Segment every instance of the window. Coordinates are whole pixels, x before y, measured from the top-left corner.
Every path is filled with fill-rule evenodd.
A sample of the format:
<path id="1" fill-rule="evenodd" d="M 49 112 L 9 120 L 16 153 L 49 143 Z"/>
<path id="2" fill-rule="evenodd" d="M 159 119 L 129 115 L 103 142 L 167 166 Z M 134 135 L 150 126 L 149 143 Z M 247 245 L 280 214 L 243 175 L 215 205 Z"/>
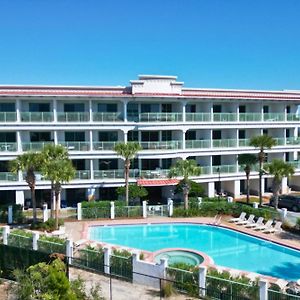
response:
<path id="1" fill-rule="evenodd" d="M 51 133 L 49 132 L 30 132 L 30 141 L 32 142 L 36 142 L 51 141 Z"/>
<path id="2" fill-rule="evenodd" d="M 263 113 L 269 113 L 269 106 L 263 106 Z"/>
<path id="3" fill-rule="evenodd" d="M 65 141 L 70 141 L 68 142 L 77 141 L 85 141 L 85 133 L 83 132 L 65 132 Z"/>
<path id="4" fill-rule="evenodd" d="M 217 156 L 213 156 L 212 159 L 212 164 L 213 166 L 217 166 L 221 165 L 221 156 L 219 155 L 215 155 Z"/>
<path id="5" fill-rule="evenodd" d="M 162 112 L 165 113 L 171 113 L 172 111 L 172 104 L 162 104 Z"/>
<path id="6" fill-rule="evenodd" d="M 185 135 L 187 141 L 188 140 L 196 140 L 196 131 L 194 130 L 188 130 Z"/>
<path id="7" fill-rule="evenodd" d="M 98 106 L 98 112 L 118 112 L 118 105 L 116 103 L 112 103 L 108 104 L 99 103 Z"/>
<path id="8" fill-rule="evenodd" d="M 141 113 L 148 113 L 155 112 L 159 112 L 159 104 L 141 104 Z"/>
<path id="9" fill-rule="evenodd" d="M 238 135 L 239 135 L 239 139 L 245 139 L 246 138 L 245 135 L 246 137 L 245 130 L 239 130 Z"/>
<path id="10" fill-rule="evenodd" d="M 0 142 L 3 143 L 3 142 L 12 143 L 16 142 L 16 133 L 14 132 L 0 132 Z"/>
<path id="11" fill-rule="evenodd" d="M 213 130 L 212 134 L 213 138 L 213 140 L 217 140 L 222 139 L 222 135 L 221 130 Z"/>
<path id="12" fill-rule="evenodd" d="M 155 131 L 157 132 L 143 132 L 141 133 L 141 137 L 142 141 L 159 141 L 159 132 Z"/>
<path id="13" fill-rule="evenodd" d="M 291 113 L 291 109 L 290 106 L 287 106 L 286 109 L 286 113 L 289 113 L 287 114 Z"/>
<path id="14" fill-rule="evenodd" d="M 240 105 L 239 108 L 239 113 L 246 113 L 246 106 L 244 105 Z"/>
<path id="15" fill-rule="evenodd" d="M 222 106 L 220 105 L 213 105 L 213 112 L 216 113 L 221 113 L 222 111 Z"/>
<path id="16" fill-rule="evenodd" d="M 100 132 L 98 133 L 99 141 L 118 141 L 118 132 L 114 131 L 110 132 Z"/>
<path id="17" fill-rule="evenodd" d="M 128 137 L 128 141 L 132 142 L 133 141 L 138 141 L 138 131 L 129 131 L 128 134 L 127 139 Z"/>
<path id="18" fill-rule="evenodd" d="M 84 112 L 84 104 L 82 103 L 65 103 L 64 106 L 64 112 Z"/>
<path id="19" fill-rule="evenodd" d="M 15 110 L 15 104 L 13 103 L 0 103 L 0 111 L 3 112 L 14 112 Z"/>
<path id="20" fill-rule="evenodd" d="M 189 113 L 195 113 L 196 111 L 196 104 L 188 104 L 186 107 L 186 112 Z"/>
<path id="21" fill-rule="evenodd" d="M 172 131 L 162 131 L 162 141 L 171 141 L 172 139 Z"/>
<path id="22" fill-rule="evenodd" d="M 85 160 L 81 159 L 76 159 L 72 160 L 72 163 L 75 169 L 78 170 L 83 170 L 87 169 L 85 167 Z"/>
<path id="23" fill-rule="evenodd" d="M 29 103 L 29 112 L 50 112 L 50 104 L 48 103 Z"/>
<path id="24" fill-rule="evenodd" d="M 118 169 L 118 159 L 99 159 L 99 170 L 111 170 Z"/>

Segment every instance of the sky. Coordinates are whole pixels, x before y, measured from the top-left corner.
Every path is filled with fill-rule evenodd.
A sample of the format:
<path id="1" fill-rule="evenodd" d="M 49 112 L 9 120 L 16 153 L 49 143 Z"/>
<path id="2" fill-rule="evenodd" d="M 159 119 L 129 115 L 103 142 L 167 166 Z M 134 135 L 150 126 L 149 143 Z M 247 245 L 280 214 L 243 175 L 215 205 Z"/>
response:
<path id="1" fill-rule="evenodd" d="M 130 80 L 137 79 L 139 74 L 174 75 L 188 87 L 212 88 L 265 89 L 285 89 L 300 90 L 300 0 L 127 0 L 0 0 L 0 84 L 77 85 L 115 85 L 128 86 Z"/>

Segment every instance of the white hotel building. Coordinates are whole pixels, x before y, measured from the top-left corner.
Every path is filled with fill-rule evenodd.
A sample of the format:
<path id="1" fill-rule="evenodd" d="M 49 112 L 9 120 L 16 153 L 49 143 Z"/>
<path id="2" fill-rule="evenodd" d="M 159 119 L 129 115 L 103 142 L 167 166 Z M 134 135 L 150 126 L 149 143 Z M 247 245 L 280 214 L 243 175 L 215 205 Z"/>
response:
<path id="1" fill-rule="evenodd" d="M 131 81 L 129 87 L 45 86 L 0 86 L 0 203 L 24 203 L 30 196 L 29 189 L 21 174 L 15 175 L 9 172 L 8 162 L 25 151 L 40 150 L 46 143 L 52 143 L 65 145 L 77 170 L 75 179 L 64 186 L 62 198 L 69 206 L 86 199 L 94 193 L 96 199 L 115 199 L 115 188 L 124 184 L 123 161 L 112 149 L 117 142 L 138 141 L 143 149 L 138 154 L 132 166 L 130 181 L 147 186 L 150 200 L 162 201 L 173 196 L 174 181 L 168 180 L 168 169 L 178 159 L 195 159 L 202 168 L 202 174 L 194 180 L 203 184 L 208 195 L 212 196 L 221 189 L 235 196 L 244 192 L 245 176 L 243 169 L 238 166 L 237 155 L 243 153 L 257 153 L 258 151 L 249 145 L 250 138 L 265 133 L 276 139 L 278 145 L 267 152 L 269 161 L 275 158 L 281 158 L 296 165 L 297 170 L 293 178 L 283 181 L 283 190 L 290 186 L 299 186 L 300 165 L 298 161 L 298 153 L 300 149 L 298 104 L 300 104 L 300 91 L 265 91 L 186 88 L 172 76 L 151 76 L 147 75 Z M 37 175 L 37 202 L 49 201 L 50 196 L 50 183 Z M 253 172 L 251 176 L 251 191 L 258 191 L 258 172 Z M 263 191 L 267 192 L 272 180 L 267 176 L 263 180 Z"/>

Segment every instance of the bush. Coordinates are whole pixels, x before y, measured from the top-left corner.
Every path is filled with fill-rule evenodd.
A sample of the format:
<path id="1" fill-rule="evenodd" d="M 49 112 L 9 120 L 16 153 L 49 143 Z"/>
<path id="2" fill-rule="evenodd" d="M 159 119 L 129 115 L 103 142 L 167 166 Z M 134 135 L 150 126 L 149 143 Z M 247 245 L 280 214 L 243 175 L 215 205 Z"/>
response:
<path id="1" fill-rule="evenodd" d="M 192 197 L 202 197 L 205 195 L 205 191 L 204 187 L 200 184 L 190 180 L 190 187 L 189 196 Z M 183 192 L 183 188 L 182 187 L 184 183 L 182 180 L 176 185 L 175 191 L 174 189 L 174 194 L 179 194 Z"/>
<path id="2" fill-rule="evenodd" d="M 26 218 L 23 212 L 23 206 L 21 205 L 14 204 L 13 206 L 12 204 L 13 210 L 13 223 L 18 224 L 26 223 L 25 222 Z M 8 221 L 8 206 L 10 205 L 3 205 L 1 206 L 0 207 L 0 223 L 7 223 Z"/>
<path id="3" fill-rule="evenodd" d="M 39 222 L 31 224 L 31 226 L 30 228 L 34 230 L 40 230 L 44 231 L 51 232 L 55 230 L 56 230 L 55 221 L 55 219 L 54 218 L 50 218 L 45 222 Z M 63 219 L 59 219 L 59 226 L 60 226 L 64 225 L 64 221 Z"/>
<path id="4" fill-rule="evenodd" d="M 102 272 L 104 272 L 104 252 L 102 247 L 97 248 L 92 246 L 88 246 L 83 249 L 79 250 L 79 256 L 80 260 L 78 260 L 79 264 L 82 266 L 92 269 Z M 75 261 L 76 263 L 76 258 Z"/>
<path id="5" fill-rule="evenodd" d="M 137 184 L 130 184 L 129 187 L 129 202 L 134 203 L 134 202 L 136 199 L 145 198 L 148 194 L 148 193 L 147 189 L 142 186 L 138 186 Z M 120 186 L 122 187 L 118 187 L 116 191 L 118 195 L 124 198 L 125 199 L 126 190 L 125 186 Z"/>
<path id="6" fill-rule="evenodd" d="M 65 253 L 66 247 L 66 240 L 58 237 L 51 236 L 41 235 L 38 241 L 38 250 L 42 252 L 49 253 Z"/>
<path id="7" fill-rule="evenodd" d="M 110 260 L 111 274 L 119 277 L 119 276 L 126 279 L 132 280 L 133 274 L 132 259 L 132 255 L 129 251 L 125 250 L 119 250 L 115 249 L 113 250 L 113 254 L 110 258 Z"/>
<path id="8" fill-rule="evenodd" d="M 17 247 L 22 248 L 32 249 L 32 240 L 33 234 L 30 232 L 24 230 L 18 229 L 14 230 L 8 236 L 8 245 Z"/>

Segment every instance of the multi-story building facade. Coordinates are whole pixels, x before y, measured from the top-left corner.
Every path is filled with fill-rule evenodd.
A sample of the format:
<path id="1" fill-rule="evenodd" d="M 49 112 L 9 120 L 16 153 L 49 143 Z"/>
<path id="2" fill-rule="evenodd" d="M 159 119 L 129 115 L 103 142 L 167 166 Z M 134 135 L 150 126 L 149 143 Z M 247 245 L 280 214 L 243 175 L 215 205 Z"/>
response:
<path id="1" fill-rule="evenodd" d="M 208 195 L 213 197 L 217 191 L 223 190 L 235 196 L 244 191 L 245 174 L 242 168 L 238 166 L 237 155 L 243 153 L 257 153 L 257 150 L 249 146 L 249 141 L 252 136 L 268 134 L 277 140 L 277 146 L 267 151 L 269 161 L 275 158 L 281 158 L 296 165 L 296 174 L 288 181 L 283 179 L 283 190 L 292 185 L 299 186 L 300 165 L 297 158 L 300 147 L 300 139 L 298 138 L 300 91 L 264 91 L 185 88 L 174 76 L 140 76 L 138 80 L 131 81 L 129 87 L 43 86 L 0 86 L 0 201 L 22 203 L 31 196 L 21 173 L 15 175 L 9 172 L 8 162 L 25 151 L 40 150 L 47 142 L 66 146 L 77 171 L 75 179 L 63 187 L 62 199 L 70 205 L 93 196 L 97 199 L 115 199 L 115 188 L 124 184 L 123 161 L 112 149 L 117 142 L 138 141 L 144 149 L 138 153 L 132 167 L 129 181 L 148 186 L 150 199 L 163 200 L 173 196 L 174 180 L 168 180 L 168 169 L 178 159 L 195 159 L 202 168 L 202 174 L 193 180 L 203 184 Z M 37 174 L 37 197 L 39 201 L 47 201 L 50 196 L 50 183 Z M 258 191 L 258 172 L 253 172 L 251 176 L 251 190 Z M 263 182 L 263 191 L 267 191 L 271 184 L 271 180 L 267 174 Z"/>

